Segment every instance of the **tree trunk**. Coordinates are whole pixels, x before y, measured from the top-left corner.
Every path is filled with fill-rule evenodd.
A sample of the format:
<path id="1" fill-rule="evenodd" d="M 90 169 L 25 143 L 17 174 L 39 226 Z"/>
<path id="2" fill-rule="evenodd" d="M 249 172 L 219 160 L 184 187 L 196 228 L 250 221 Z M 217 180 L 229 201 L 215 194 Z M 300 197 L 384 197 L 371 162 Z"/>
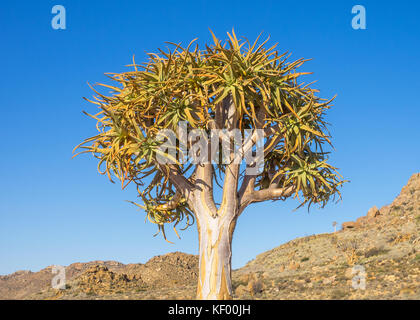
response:
<path id="1" fill-rule="evenodd" d="M 197 291 L 197 298 L 205 300 L 223 300 L 232 299 L 231 266 L 231 248 L 233 232 L 236 224 L 236 219 L 234 214 L 226 214 L 222 216 L 213 217 L 207 214 L 201 214 L 197 222 L 199 237 L 199 273 Z"/>

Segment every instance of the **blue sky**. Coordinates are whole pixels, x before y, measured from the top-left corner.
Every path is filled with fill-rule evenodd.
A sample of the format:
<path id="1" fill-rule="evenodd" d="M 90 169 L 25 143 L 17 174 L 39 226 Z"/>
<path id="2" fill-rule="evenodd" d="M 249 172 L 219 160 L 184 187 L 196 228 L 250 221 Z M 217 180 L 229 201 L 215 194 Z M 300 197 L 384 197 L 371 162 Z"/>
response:
<path id="1" fill-rule="evenodd" d="M 412 174 L 419 171 L 419 139 L 420 104 L 417 94 L 420 87 L 420 27 L 418 21 L 419 3 L 412 1 L 385 2 L 381 1 L 227 1 L 100 1 L 3 1 L 0 8 L 0 31 L 2 42 L 0 53 L 2 75 L 0 79 L 1 96 L 2 134 L 0 157 L 0 275 L 23 269 L 38 270 L 51 264 L 68 264 L 93 260 L 117 260 L 125 263 L 146 261 L 153 256 L 173 251 L 197 253 L 198 244 L 195 226 L 182 233 L 180 241 L 169 231 L 169 236 L 176 244 L 168 244 L 160 237 L 153 238 L 156 226 L 144 222 L 144 214 L 125 201 L 137 199 L 134 188 L 122 191 L 96 172 L 96 162 L 90 155 L 71 159 L 73 147 L 86 137 L 95 133 L 94 121 L 83 115 L 82 110 L 92 111 L 96 109 L 81 98 L 93 95 L 86 82 L 106 82 L 105 72 L 124 72 L 134 53 L 138 62 L 144 60 L 145 52 L 153 52 L 167 41 L 187 43 L 198 36 L 201 44 L 211 41 L 209 27 L 221 38 L 234 27 L 237 35 L 253 39 L 262 31 L 271 35 L 272 43 L 279 42 L 279 51 L 292 51 L 292 58 L 314 58 L 302 67 L 302 71 L 314 72 L 307 80 L 316 80 L 323 97 L 338 96 L 328 116 L 335 149 L 331 161 L 350 182 L 342 188 L 343 201 L 320 209 L 292 211 L 298 204 L 293 201 L 258 204 L 248 208 L 239 220 L 233 242 L 233 268 L 240 267 L 260 253 L 296 237 L 332 231 L 332 222 L 348 221 L 363 215 L 374 205 L 381 206 L 391 202 Z M 59 3 L 66 8 L 67 30 L 54 30 L 51 26 L 51 7 Z M 365 5 L 367 15 L 367 30 L 353 30 L 351 8 L 357 4 Z"/>

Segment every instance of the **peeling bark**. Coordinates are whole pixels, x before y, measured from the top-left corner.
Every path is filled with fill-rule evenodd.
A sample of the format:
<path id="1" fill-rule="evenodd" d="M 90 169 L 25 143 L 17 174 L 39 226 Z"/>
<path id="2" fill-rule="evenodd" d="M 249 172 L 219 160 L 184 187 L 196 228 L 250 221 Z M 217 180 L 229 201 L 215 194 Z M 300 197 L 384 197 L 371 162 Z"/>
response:
<path id="1" fill-rule="evenodd" d="M 197 298 L 207 300 L 223 300 L 232 299 L 233 292 L 232 291 L 231 273 L 232 239 L 233 233 L 236 223 L 236 215 L 232 212 L 215 217 L 210 216 L 207 212 L 198 212 L 199 219 L 197 221 L 199 237 L 199 277 L 197 291 Z"/>

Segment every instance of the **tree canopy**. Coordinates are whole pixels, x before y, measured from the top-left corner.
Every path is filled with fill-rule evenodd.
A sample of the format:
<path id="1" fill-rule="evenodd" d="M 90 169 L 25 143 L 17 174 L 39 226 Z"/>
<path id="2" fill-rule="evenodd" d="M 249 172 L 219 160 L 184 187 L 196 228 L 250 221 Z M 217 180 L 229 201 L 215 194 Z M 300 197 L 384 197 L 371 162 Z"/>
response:
<path id="1" fill-rule="evenodd" d="M 223 42 L 212 33 L 214 43 L 201 50 L 195 39 L 186 47 L 170 42 L 168 49 L 149 54 L 146 63 L 137 64 L 134 59 L 129 72 L 107 74 L 114 85 L 99 84 L 112 92 L 107 95 L 94 89 L 96 95 L 93 100 L 87 99 L 101 109 L 95 114 L 87 114 L 97 121 L 98 134 L 83 141 L 77 148 L 82 149 L 79 153 L 91 153 L 99 160 L 98 167 L 99 172 L 107 175 L 110 180 L 119 179 L 124 189 L 129 183 L 135 184 L 143 203 L 137 205 L 145 210 L 150 221 L 157 224 L 164 234 L 164 224 L 174 222 L 174 227 L 185 218 L 187 226 L 194 222 L 194 209 L 189 200 L 186 190 L 196 188 L 195 180 L 199 165 L 175 160 L 170 164 L 160 164 L 155 158 L 162 153 L 159 148 L 162 142 L 155 138 L 164 129 L 176 130 L 180 121 L 187 121 L 187 130 L 200 129 L 208 133 L 213 129 L 238 129 L 244 135 L 246 130 L 262 129 L 264 133 L 264 166 L 257 175 L 245 175 L 245 169 L 248 164 L 242 165 L 234 193 L 239 199 L 240 212 L 250 203 L 268 200 L 280 200 L 291 196 L 300 198 L 301 205 L 316 203 L 323 207 L 330 199 L 340 195 L 339 186 L 344 182 L 334 167 L 328 163 L 328 153 L 323 146 L 332 144 L 324 117 L 333 100 L 317 97 L 319 91 L 300 81 L 301 77 L 309 73 L 297 71 L 307 59 L 289 60 L 291 54 L 278 52 L 275 45 L 266 48 L 269 39 L 260 42 L 259 37 L 252 43 L 244 38 L 238 39 L 233 30 Z M 210 180 L 220 184 L 227 179 L 229 163 L 211 163 Z M 234 105 L 235 117 L 232 123 L 222 107 L 230 103 Z M 183 151 L 179 143 L 175 146 L 177 155 L 181 155 Z"/>

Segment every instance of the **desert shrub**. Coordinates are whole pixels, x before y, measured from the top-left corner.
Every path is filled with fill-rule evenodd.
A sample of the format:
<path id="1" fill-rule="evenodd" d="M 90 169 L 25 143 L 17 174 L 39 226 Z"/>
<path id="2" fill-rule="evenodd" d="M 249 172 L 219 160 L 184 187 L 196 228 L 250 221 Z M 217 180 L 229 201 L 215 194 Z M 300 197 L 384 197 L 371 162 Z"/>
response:
<path id="1" fill-rule="evenodd" d="M 234 290 L 240 286 L 241 285 L 246 286 L 248 282 L 242 281 L 244 280 L 238 279 L 240 280 L 232 280 L 232 286 L 233 290 Z"/>
<path id="2" fill-rule="evenodd" d="M 357 241 L 355 240 L 349 240 L 345 241 L 337 241 L 336 245 L 337 249 L 341 250 L 344 254 L 346 258 L 348 266 L 349 265 L 354 265 L 358 259 L 357 248 L 358 250 L 359 245 Z"/>
<path id="3" fill-rule="evenodd" d="M 380 248 L 372 248 L 370 249 L 364 253 L 364 256 L 367 258 L 374 256 L 381 255 L 381 254 L 385 254 L 390 251 L 388 249 Z"/>
<path id="4" fill-rule="evenodd" d="M 335 289 L 332 293 L 331 298 L 334 299 L 341 299 L 345 298 L 348 294 L 346 291 L 338 289 Z"/>
<path id="5" fill-rule="evenodd" d="M 253 296 L 257 294 L 262 293 L 262 292 L 264 288 L 264 283 L 259 279 L 254 279 L 256 280 L 251 280 L 248 284 L 248 289 L 251 295 Z"/>

